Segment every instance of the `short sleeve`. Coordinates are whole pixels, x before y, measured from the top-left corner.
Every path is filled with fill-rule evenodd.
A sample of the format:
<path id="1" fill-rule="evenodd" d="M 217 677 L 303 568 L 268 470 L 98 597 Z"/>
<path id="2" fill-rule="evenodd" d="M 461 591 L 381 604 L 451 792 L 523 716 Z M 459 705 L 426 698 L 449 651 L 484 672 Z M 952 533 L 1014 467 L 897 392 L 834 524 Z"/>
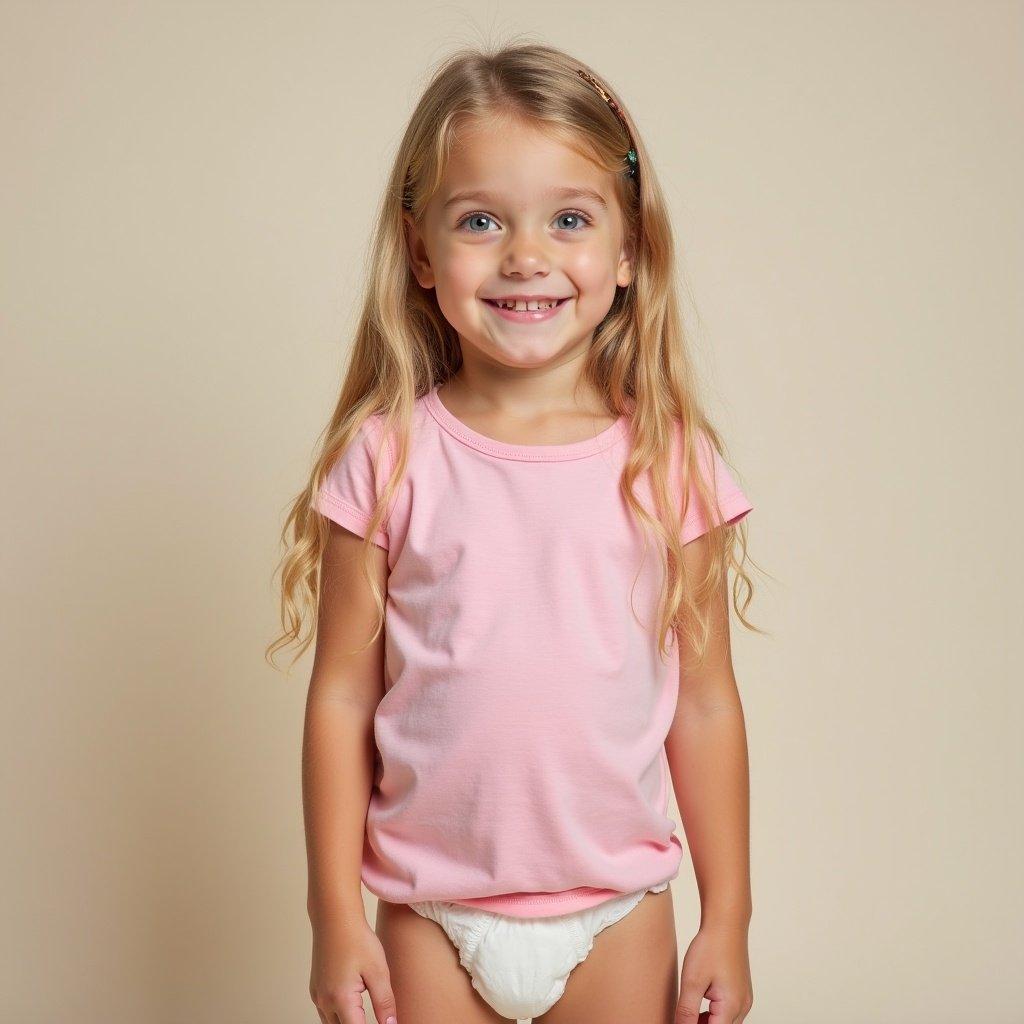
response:
<path id="1" fill-rule="evenodd" d="M 388 452 L 382 449 L 383 439 L 381 431 L 375 428 L 377 417 L 370 416 L 360 427 L 351 443 L 329 470 L 317 495 L 316 508 L 323 515 L 360 536 L 365 537 L 379 491 L 374 467 L 376 459 L 383 470 L 387 466 Z M 389 546 L 389 536 L 385 525 L 373 537 L 373 542 L 386 550 Z"/>
<path id="2" fill-rule="evenodd" d="M 753 509 L 753 505 L 741 489 L 724 461 L 705 436 L 701 435 L 696 447 L 698 460 L 703 478 L 713 489 L 713 496 L 717 496 L 717 513 L 713 512 L 713 526 L 730 525 L 739 522 Z M 699 506 L 695 481 L 690 481 L 688 509 L 682 525 L 681 539 L 684 545 L 708 532 L 711 527 Z M 709 470 L 709 463 L 713 470 L 713 477 Z"/>

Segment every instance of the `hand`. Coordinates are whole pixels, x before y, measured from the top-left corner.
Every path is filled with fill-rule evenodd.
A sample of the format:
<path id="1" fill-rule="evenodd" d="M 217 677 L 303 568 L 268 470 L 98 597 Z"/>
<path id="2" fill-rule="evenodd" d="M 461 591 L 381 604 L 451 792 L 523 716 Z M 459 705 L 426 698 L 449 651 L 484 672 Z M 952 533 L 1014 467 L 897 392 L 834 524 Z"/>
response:
<path id="1" fill-rule="evenodd" d="M 396 1003 L 390 983 L 390 976 L 382 944 L 365 919 L 333 919 L 317 924 L 314 930 L 310 994 L 324 1024 L 366 1024 L 362 993 L 368 989 L 376 1020 L 382 1024 L 397 1024 Z"/>
<path id="2" fill-rule="evenodd" d="M 673 1024 L 741 1024 L 751 1009 L 753 999 L 747 942 L 747 930 L 744 925 L 701 925 L 684 956 L 681 973 L 680 995 Z M 702 997 L 709 999 L 709 1011 L 699 1012 Z"/>

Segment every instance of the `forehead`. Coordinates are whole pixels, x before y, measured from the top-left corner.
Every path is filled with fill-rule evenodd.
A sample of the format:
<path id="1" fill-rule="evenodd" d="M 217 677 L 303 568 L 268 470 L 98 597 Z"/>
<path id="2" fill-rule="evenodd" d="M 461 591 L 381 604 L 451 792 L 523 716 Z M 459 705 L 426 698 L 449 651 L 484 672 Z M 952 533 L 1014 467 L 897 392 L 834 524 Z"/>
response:
<path id="1" fill-rule="evenodd" d="M 550 132 L 503 119 L 464 128 L 457 135 L 435 199 L 441 208 L 458 193 L 473 191 L 485 192 L 518 205 L 550 201 L 559 189 L 579 189 L 597 192 L 604 197 L 609 206 L 614 202 L 612 175 L 600 165 Z"/>

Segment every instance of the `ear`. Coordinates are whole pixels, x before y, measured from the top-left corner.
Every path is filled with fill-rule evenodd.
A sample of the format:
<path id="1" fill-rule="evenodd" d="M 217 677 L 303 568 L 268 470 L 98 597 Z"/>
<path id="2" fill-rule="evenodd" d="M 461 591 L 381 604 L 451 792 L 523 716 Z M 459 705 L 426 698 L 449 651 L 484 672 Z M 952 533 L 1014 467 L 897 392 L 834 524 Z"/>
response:
<path id="1" fill-rule="evenodd" d="M 626 287 L 631 283 L 633 276 L 633 261 L 630 253 L 628 249 L 624 244 L 619 256 L 616 278 L 617 285 L 621 287 Z"/>
<path id="2" fill-rule="evenodd" d="M 406 240 L 406 247 L 411 270 L 420 286 L 425 289 L 433 288 L 436 282 L 426 249 L 424 239 L 411 214 L 404 210 L 402 214 Z"/>

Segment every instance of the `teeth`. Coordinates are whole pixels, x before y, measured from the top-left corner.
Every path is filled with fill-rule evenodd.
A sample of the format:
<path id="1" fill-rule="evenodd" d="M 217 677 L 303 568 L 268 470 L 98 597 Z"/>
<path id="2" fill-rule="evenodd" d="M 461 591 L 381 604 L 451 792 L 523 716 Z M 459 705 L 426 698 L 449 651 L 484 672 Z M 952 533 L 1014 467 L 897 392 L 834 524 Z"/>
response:
<path id="1" fill-rule="evenodd" d="M 500 308 L 506 308 L 511 310 L 524 311 L 530 310 L 535 311 L 549 309 L 556 305 L 558 300 L 554 300 L 545 302 L 533 301 L 517 301 L 497 300 L 496 303 Z"/>

